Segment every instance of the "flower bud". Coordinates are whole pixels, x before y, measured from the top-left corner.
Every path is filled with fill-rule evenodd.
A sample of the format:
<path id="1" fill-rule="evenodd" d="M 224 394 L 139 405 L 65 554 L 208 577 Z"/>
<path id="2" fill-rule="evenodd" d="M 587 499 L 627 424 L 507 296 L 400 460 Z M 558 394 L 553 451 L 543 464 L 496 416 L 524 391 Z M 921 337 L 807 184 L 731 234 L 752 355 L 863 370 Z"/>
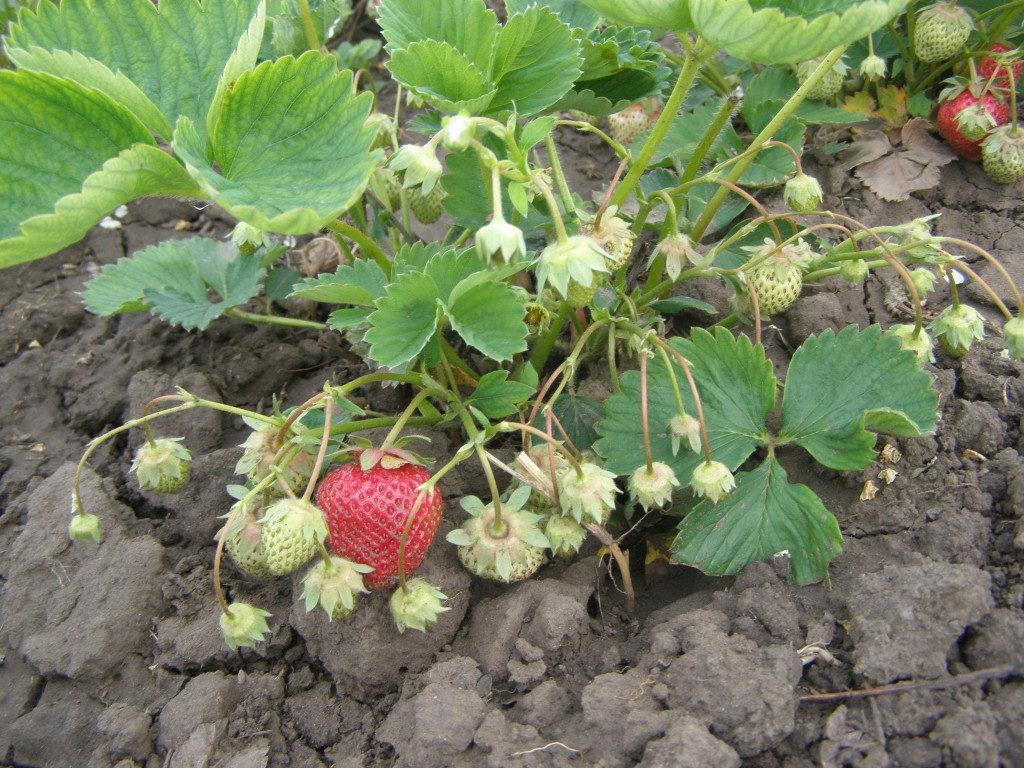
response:
<path id="1" fill-rule="evenodd" d="M 420 186 L 423 194 L 427 195 L 433 190 L 443 173 L 443 168 L 431 144 L 422 146 L 414 145 L 403 145 L 392 157 L 389 164 L 396 171 L 404 171 L 403 186 L 409 188 Z"/>
<path id="2" fill-rule="evenodd" d="M 671 500 L 674 488 L 680 484 L 674 472 L 670 466 L 662 462 L 653 462 L 649 470 L 645 464 L 638 468 L 631 475 L 628 482 L 628 488 L 632 496 L 645 510 L 662 507 Z"/>
<path id="3" fill-rule="evenodd" d="M 393 593 L 390 602 L 391 615 L 399 631 L 403 633 L 408 628 L 416 629 L 425 632 L 436 623 L 440 614 L 450 609 L 442 604 L 448 598 L 445 594 L 421 577 L 408 580 L 404 588 L 400 587 Z"/>
<path id="4" fill-rule="evenodd" d="M 459 152 L 468 148 L 475 133 L 475 125 L 472 119 L 466 115 L 448 116 L 444 121 L 444 126 L 442 130 L 442 141 L 445 147 L 451 152 Z"/>
<path id="5" fill-rule="evenodd" d="M 866 261 L 861 259 L 843 261 L 840 266 L 840 276 L 847 282 L 854 284 L 862 282 L 866 279 L 870 271 Z"/>
<path id="6" fill-rule="evenodd" d="M 687 264 L 699 265 L 703 263 L 700 255 L 694 247 L 692 241 L 688 235 L 678 232 L 673 232 L 660 241 L 652 252 L 651 260 L 660 255 L 664 257 L 664 264 L 665 272 L 672 281 L 677 279 Z"/>
<path id="7" fill-rule="evenodd" d="M 810 213 L 818 210 L 823 200 L 823 192 L 817 179 L 800 171 L 793 177 L 786 182 L 784 189 L 784 198 L 787 205 L 793 210 L 799 213 Z"/>
<path id="8" fill-rule="evenodd" d="M 700 421 L 687 413 L 681 413 L 672 418 L 669 424 L 669 433 L 672 444 L 673 455 L 677 454 L 682 440 L 686 441 L 691 451 L 699 453 L 702 448 Z"/>
<path id="9" fill-rule="evenodd" d="M 79 513 L 72 516 L 68 531 L 70 537 L 73 541 L 80 542 L 88 542 L 99 543 L 102 535 L 102 528 L 100 520 L 96 515 L 85 513 Z"/>
<path id="10" fill-rule="evenodd" d="M 728 495 L 737 486 L 733 475 L 726 465 L 716 461 L 702 461 L 694 470 L 691 478 L 690 485 L 697 496 L 706 498 L 713 503 L 717 503 Z"/>
<path id="11" fill-rule="evenodd" d="M 542 251 L 536 270 L 538 294 L 548 282 L 554 287 L 563 298 L 568 297 L 570 280 L 583 288 L 589 288 L 595 284 L 595 273 L 605 273 L 609 271 L 607 254 L 589 237 L 578 235 L 549 245 Z"/>
<path id="12" fill-rule="evenodd" d="M 500 215 L 495 215 L 491 222 L 478 230 L 476 234 L 476 247 L 480 258 L 486 262 L 490 262 L 500 255 L 502 260 L 506 263 L 525 256 L 526 248 L 524 237 L 522 230 L 507 221 Z"/>
<path id="13" fill-rule="evenodd" d="M 1005 323 L 1003 330 L 1003 337 L 1011 357 L 1018 360 L 1024 359 L 1024 319 L 1020 316 L 1016 316 Z"/>
<path id="14" fill-rule="evenodd" d="M 222 613 L 220 619 L 220 627 L 227 643 L 233 650 L 242 647 L 253 647 L 265 637 L 270 631 L 266 619 L 272 615 L 268 612 L 255 607 L 247 603 L 235 601 L 229 606 L 226 612 Z"/>
<path id="15" fill-rule="evenodd" d="M 261 230 L 245 222 L 239 222 L 232 231 L 230 239 L 242 255 L 247 256 L 251 255 L 261 248 L 269 246 L 272 242 L 268 235 Z"/>

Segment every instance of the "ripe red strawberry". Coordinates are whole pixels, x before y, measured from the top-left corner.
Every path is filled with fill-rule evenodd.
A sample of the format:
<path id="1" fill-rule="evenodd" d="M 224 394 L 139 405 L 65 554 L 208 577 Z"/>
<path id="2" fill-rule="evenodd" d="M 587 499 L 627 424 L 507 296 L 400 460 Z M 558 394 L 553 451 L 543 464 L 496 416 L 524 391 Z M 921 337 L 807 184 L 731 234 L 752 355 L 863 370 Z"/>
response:
<path id="1" fill-rule="evenodd" d="M 971 106 L 980 105 L 989 113 L 997 126 L 1008 124 L 1010 117 L 1010 106 L 988 91 L 979 97 L 974 94 L 970 86 L 957 94 L 945 99 L 940 103 L 936 115 L 936 120 L 939 131 L 953 149 L 962 156 L 970 160 L 977 161 L 981 159 L 981 140 L 971 140 L 963 135 L 957 117 L 959 113 Z"/>
<path id="2" fill-rule="evenodd" d="M 419 487 L 431 476 L 423 467 L 405 459 L 409 455 L 402 451 L 366 451 L 360 459 L 333 469 L 322 480 L 316 492 L 316 504 L 326 515 L 329 547 L 339 556 L 373 567 L 373 571 L 364 575 L 365 586 L 373 590 L 390 588 L 397 573 L 399 543 L 406 520 L 415 503 Z M 440 493 L 434 488 L 424 499 L 412 524 L 405 553 L 406 575 L 411 574 L 418 568 L 435 533 L 441 517 L 442 502 Z M 364 470 L 366 454 L 378 460 Z"/>
<path id="3" fill-rule="evenodd" d="M 989 55 L 981 59 L 978 66 L 979 75 L 986 81 L 994 76 L 994 83 L 1000 87 L 1009 87 L 1008 67 L 1002 65 Z M 1024 61 L 1018 58 L 1014 58 L 1009 62 L 1013 73 L 1014 82 L 1020 84 L 1024 69 Z M 1013 49 L 1003 42 L 996 42 L 988 49 L 994 53 L 1003 53 Z"/>

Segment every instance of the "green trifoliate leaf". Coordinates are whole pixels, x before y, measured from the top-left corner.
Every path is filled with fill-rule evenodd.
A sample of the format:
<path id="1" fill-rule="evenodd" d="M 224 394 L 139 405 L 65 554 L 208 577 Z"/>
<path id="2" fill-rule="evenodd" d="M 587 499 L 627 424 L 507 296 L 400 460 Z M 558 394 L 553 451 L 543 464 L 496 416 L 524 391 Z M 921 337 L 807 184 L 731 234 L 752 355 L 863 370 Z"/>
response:
<path id="1" fill-rule="evenodd" d="M 508 380 L 508 371 L 500 370 L 483 375 L 476 388 L 467 399 L 467 403 L 478 409 L 486 416 L 493 419 L 501 418 L 516 412 L 522 404 L 526 402 L 536 389 L 520 382 Z"/>
<path id="2" fill-rule="evenodd" d="M 371 346 L 369 355 L 382 366 L 395 367 L 414 359 L 423 349 L 434 335 L 437 323 L 439 294 L 437 286 L 431 278 L 421 273 L 411 272 L 401 276 L 388 287 L 385 297 L 377 301 L 377 310 L 369 316 L 370 328 L 365 337 Z"/>
<path id="3" fill-rule="evenodd" d="M 481 71 L 489 72 L 500 27 L 494 14 L 481 0 L 451 0 L 440 4 L 433 0 L 383 0 L 380 5 L 379 23 L 390 52 L 406 48 L 411 44 L 426 39 L 446 42 L 462 53 Z"/>
<path id="4" fill-rule="evenodd" d="M 1024 358 L 1024 318 L 1017 316 L 1006 322 L 1003 328 L 1003 339 L 1012 358 L 1019 360 Z"/>
<path id="5" fill-rule="evenodd" d="M 26 71 L 1 71 L 0 76 L 0 103 L 21 105 L 11 116 L 0 140 L 0 195 L 7 202 L 0 209 L 0 268 L 40 258 L 81 239 L 92 226 L 118 206 L 144 194 L 202 195 L 177 161 L 153 146 L 153 139 L 142 123 L 103 93 L 45 74 Z"/>
<path id="6" fill-rule="evenodd" d="M 264 639 L 270 632 L 266 619 L 272 616 L 269 612 L 255 607 L 247 603 L 237 601 L 230 604 L 226 612 L 222 613 L 220 619 L 220 627 L 227 643 L 232 649 L 247 647 L 253 647 Z"/>
<path id="7" fill-rule="evenodd" d="M 457 297 L 445 310 L 452 328 L 469 344 L 490 358 L 499 362 L 511 359 L 513 355 L 526 350 L 526 340 L 529 330 L 524 321 L 525 309 L 512 288 L 504 283 L 490 281 L 475 285 L 468 290 L 460 291 L 457 285 L 452 295 Z"/>
<path id="8" fill-rule="evenodd" d="M 585 4 L 597 11 L 609 21 L 623 25 L 645 27 L 669 31 L 684 32 L 693 29 L 687 3 L 676 0 L 582 0 Z"/>
<path id="9" fill-rule="evenodd" d="M 367 259 L 360 259 L 349 265 L 340 265 L 334 274 L 327 273 L 303 280 L 295 285 L 290 296 L 334 304 L 349 304 L 368 307 L 373 306 L 375 301 L 385 295 L 388 279 L 377 263 Z"/>
<path id="10" fill-rule="evenodd" d="M 484 113 L 497 93 L 497 86 L 465 55 L 446 42 L 435 40 L 421 40 L 395 51 L 388 62 L 388 67 L 393 77 L 415 94 L 440 109 L 450 112 Z"/>
<path id="11" fill-rule="evenodd" d="M 259 46 L 249 42 L 250 28 L 262 35 L 264 20 L 263 3 L 256 0 L 164 0 L 157 5 L 147 0 L 66 0 L 58 5 L 47 2 L 40 4 L 36 13 L 24 13 L 10 31 L 5 53 L 21 68 L 42 70 L 102 91 L 134 113 L 152 132 L 169 141 L 178 116 L 186 116 L 205 132 L 207 113 L 221 85 L 221 76 L 230 63 L 237 73 L 253 67 Z"/>
<path id="12" fill-rule="evenodd" d="M 400 634 L 410 628 L 425 632 L 438 621 L 439 615 L 450 609 L 442 604 L 448 599 L 445 594 L 421 577 L 408 580 L 404 588 L 400 587 L 393 594 L 390 601 L 390 606 L 392 617 Z"/>
<path id="13" fill-rule="evenodd" d="M 908 0 L 819 0 L 812 2 L 797 0 L 688 0 L 687 4 L 694 28 L 706 39 L 735 57 L 762 64 L 795 63 L 816 57 L 861 38 L 885 25 L 906 6 Z"/>
<path id="14" fill-rule="evenodd" d="M 735 488 L 727 498 L 716 504 L 703 500 L 691 510 L 680 525 L 672 549 L 672 561 L 693 566 L 711 575 L 728 575 L 737 573 L 749 564 L 784 553 L 788 554 L 794 580 L 801 585 L 824 579 L 828 564 L 841 550 L 841 537 L 838 522 L 810 488 L 789 483 L 784 469 L 774 458 L 767 458 L 755 471 L 738 473 Z"/>
<path id="15" fill-rule="evenodd" d="M 152 310 L 168 321 L 190 329 L 203 329 L 228 309 L 243 303 L 259 293 L 263 273 L 258 255 L 243 256 L 236 254 L 226 244 L 207 238 L 191 238 L 178 241 L 165 241 L 101 269 L 100 273 L 86 284 L 82 297 L 89 310 L 103 316 Z M 215 302 L 210 299 L 211 292 L 218 294 L 221 300 Z"/>
<path id="16" fill-rule="evenodd" d="M 183 116 L 177 123 L 173 146 L 205 193 L 234 216 L 266 231 L 300 235 L 318 230 L 358 200 L 383 154 L 370 150 L 376 134 L 365 123 L 372 101 L 368 93 L 353 97 L 351 72 L 337 72 L 333 57 L 312 50 L 298 58 L 287 57 L 260 65 L 254 70 L 241 74 L 224 96 L 207 145 L 193 120 Z"/>
<path id="17" fill-rule="evenodd" d="M 775 408 L 775 380 L 762 346 L 754 346 L 746 337 L 735 337 L 726 329 L 717 329 L 714 334 L 698 329 L 689 339 L 673 338 L 668 342 L 689 361 L 702 400 L 713 456 L 731 469 L 737 468 L 767 436 L 765 419 Z M 640 384 L 638 371 L 631 371 L 621 375 L 619 388 L 605 403 L 604 417 L 596 428 L 601 438 L 594 446 L 605 459 L 605 466 L 616 474 L 627 475 L 645 463 L 640 415 Z M 697 452 L 673 451 L 670 425 L 678 410 L 670 380 L 660 357 L 654 357 L 648 369 L 648 412 L 652 452 L 655 460 L 668 464 L 682 482 L 688 482 L 694 470 L 703 459 Z M 673 358 L 673 365 L 686 411 L 694 414 L 695 408 L 683 371 Z"/>
<path id="18" fill-rule="evenodd" d="M 86 542 L 99 543 L 102 537 L 102 529 L 100 520 L 96 515 L 85 513 L 77 513 L 72 517 L 68 530 L 69 537 L 74 541 L 79 542 Z"/>
<path id="19" fill-rule="evenodd" d="M 938 397 L 932 386 L 931 376 L 921 370 L 913 356 L 902 349 L 899 339 L 875 326 L 863 330 L 849 326 L 837 334 L 829 330 L 806 341 L 793 356 L 786 382 L 783 401 L 781 438 L 802 446 L 821 463 L 834 469 L 848 470 L 865 468 L 875 459 L 875 435 L 867 430 L 905 437 L 915 437 L 933 431 L 937 418 Z"/>

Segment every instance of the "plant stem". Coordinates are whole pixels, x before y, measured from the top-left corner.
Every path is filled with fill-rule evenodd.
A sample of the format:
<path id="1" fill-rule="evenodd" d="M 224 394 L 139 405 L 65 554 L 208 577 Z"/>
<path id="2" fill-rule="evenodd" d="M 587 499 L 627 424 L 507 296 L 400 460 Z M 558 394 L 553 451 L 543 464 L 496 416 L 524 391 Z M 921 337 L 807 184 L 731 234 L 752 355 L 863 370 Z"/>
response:
<path id="1" fill-rule="evenodd" d="M 566 447 L 556 440 L 552 436 L 532 425 L 521 422 L 511 421 L 504 421 L 496 427 L 502 431 L 509 431 L 513 429 L 538 437 L 543 440 L 562 455 L 579 475 L 582 476 L 582 468 L 580 463 Z"/>
<path id="2" fill-rule="evenodd" d="M 545 139 L 545 146 L 548 154 L 554 180 L 560 196 L 563 206 L 567 213 L 575 213 L 575 206 L 573 201 L 572 194 L 565 177 L 564 172 L 553 136 L 550 132 Z"/>
<path id="3" fill-rule="evenodd" d="M 308 0 L 297 0 L 297 4 L 300 21 L 306 41 L 307 46 L 309 50 L 319 50 L 322 46 L 309 5 Z"/>
<path id="4" fill-rule="evenodd" d="M 324 410 L 325 420 L 325 427 L 322 435 L 319 449 L 316 460 L 301 500 L 309 502 L 323 466 L 331 434 L 331 426 L 333 421 L 334 401 L 334 397 L 327 397 Z"/>
<path id="5" fill-rule="evenodd" d="M 262 324 L 321 331 L 329 329 L 326 324 L 318 322 L 282 316 L 252 313 L 235 308 L 230 308 L 223 313 L 229 317 L 255 324 Z"/>
<path id="6" fill-rule="evenodd" d="M 622 551 L 618 543 L 604 527 L 593 523 L 586 523 L 585 527 L 606 547 L 609 553 L 615 559 L 623 581 L 623 591 L 625 595 L 625 603 L 624 607 L 627 613 L 631 615 L 635 609 L 635 593 L 629 568 L 628 554 Z"/>
<path id="7" fill-rule="evenodd" d="M 648 365 L 647 352 L 644 348 L 640 350 L 640 411 L 643 447 L 648 475 L 653 473 L 653 455 L 651 445 L 650 430 L 648 414 L 648 378 L 647 371 Z"/>
<path id="8" fill-rule="evenodd" d="M 400 435 L 403 429 L 424 400 L 429 394 L 428 390 L 423 390 L 416 394 L 404 410 L 387 435 L 381 445 L 381 450 L 386 450 L 391 448 Z"/>
<path id="9" fill-rule="evenodd" d="M 538 176 L 534 176 L 534 183 L 542 194 L 548 207 L 556 230 L 557 238 L 559 242 L 565 242 L 568 238 L 568 234 L 556 200 L 552 191 L 548 185 L 541 180 Z"/>
<path id="10" fill-rule="evenodd" d="M 651 134 L 632 163 L 629 172 L 616 189 L 611 199 L 611 204 L 621 208 L 628 196 L 638 184 L 648 165 L 667 134 L 669 128 L 691 88 L 703 61 L 711 52 L 709 46 L 706 50 L 695 54 L 688 52 L 677 80 L 661 114 L 656 122 Z"/>
<path id="11" fill-rule="evenodd" d="M 390 276 L 392 271 L 392 263 L 381 248 L 367 235 L 359 229 L 339 220 L 335 220 L 327 223 L 327 228 L 336 235 L 349 238 L 359 246 L 365 255 L 373 259 L 381 268 L 386 275 Z"/>
<path id="12" fill-rule="evenodd" d="M 826 75 L 845 52 L 847 46 L 842 46 L 835 49 L 823 58 L 820 64 L 809 77 L 786 102 L 775 116 L 752 141 L 744 158 L 735 163 L 725 179 L 735 184 L 753 161 L 757 153 L 792 116 L 805 99 L 808 92 Z M 719 209 L 729 194 L 729 190 L 723 186 L 715 193 L 694 225 L 690 236 L 698 242 L 708 228 Z"/>
<path id="13" fill-rule="evenodd" d="M 530 362 L 536 371 L 542 371 L 553 347 L 565 324 L 572 313 L 572 308 L 566 301 L 562 301 L 559 308 L 548 329 L 535 341 L 530 357 Z"/>
<path id="14" fill-rule="evenodd" d="M 738 95 L 732 94 L 723 99 L 718 111 L 714 117 L 687 163 L 680 177 L 680 182 L 685 183 L 695 178 L 700 169 L 701 165 L 724 127 L 731 117 L 739 102 Z"/>

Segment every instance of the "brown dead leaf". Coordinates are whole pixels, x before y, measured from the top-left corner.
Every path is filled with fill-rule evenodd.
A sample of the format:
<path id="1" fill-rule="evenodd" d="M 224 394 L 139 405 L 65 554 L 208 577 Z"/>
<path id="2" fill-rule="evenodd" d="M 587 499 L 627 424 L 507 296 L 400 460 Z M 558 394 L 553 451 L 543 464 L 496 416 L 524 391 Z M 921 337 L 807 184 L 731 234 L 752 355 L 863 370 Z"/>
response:
<path id="1" fill-rule="evenodd" d="M 864 130 L 857 139 L 844 148 L 840 154 L 843 169 L 848 171 L 860 165 L 879 159 L 892 151 L 893 147 L 888 137 L 882 130 Z"/>
<path id="2" fill-rule="evenodd" d="M 905 155 L 909 158 L 923 164 L 931 164 L 941 167 L 956 159 L 956 155 L 946 143 L 934 137 L 930 131 L 930 121 L 923 118 L 913 118 L 904 125 L 901 131 L 901 139 Z"/>
<path id="3" fill-rule="evenodd" d="M 862 165 L 856 170 L 856 174 L 881 199 L 892 202 L 900 202 L 908 199 L 912 192 L 933 188 L 940 181 L 940 171 L 938 166 L 931 164 L 923 164 L 906 156 L 905 152 L 897 152 Z"/>

